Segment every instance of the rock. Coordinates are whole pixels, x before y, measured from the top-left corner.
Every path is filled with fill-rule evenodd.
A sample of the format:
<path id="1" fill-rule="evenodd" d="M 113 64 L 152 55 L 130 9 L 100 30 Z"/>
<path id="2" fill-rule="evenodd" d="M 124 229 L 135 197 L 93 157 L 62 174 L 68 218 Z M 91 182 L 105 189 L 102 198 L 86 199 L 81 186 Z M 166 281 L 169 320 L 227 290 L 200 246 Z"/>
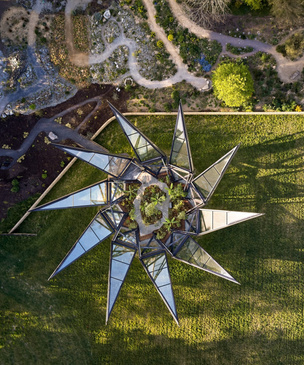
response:
<path id="1" fill-rule="evenodd" d="M 108 8 L 104 13 L 103 15 L 106 20 L 110 19 L 111 15 L 110 11 Z"/>
<path id="2" fill-rule="evenodd" d="M 291 81 L 298 79 L 300 75 L 300 71 L 296 71 L 290 76 L 290 80 L 293 80 Z"/>
<path id="3" fill-rule="evenodd" d="M 54 140 L 58 139 L 58 136 L 51 131 L 50 133 L 49 131 L 48 137 L 51 139 L 49 140 Z"/>

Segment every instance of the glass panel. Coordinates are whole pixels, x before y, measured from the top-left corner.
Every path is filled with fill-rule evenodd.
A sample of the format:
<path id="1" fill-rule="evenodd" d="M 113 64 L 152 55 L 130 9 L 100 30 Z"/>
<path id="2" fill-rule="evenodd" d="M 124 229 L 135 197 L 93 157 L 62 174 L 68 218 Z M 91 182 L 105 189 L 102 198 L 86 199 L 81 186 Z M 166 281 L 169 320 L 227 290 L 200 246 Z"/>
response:
<path id="1" fill-rule="evenodd" d="M 113 243 L 113 249 L 112 256 L 115 260 L 120 261 L 126 263 L 130 263 L 135 253 L 134 250 L 131 250 L 123 246 L 119 245 Z"/>
<path id="2" fill-rule="evenodd" d="M 215 261 L 211 256 L 210 259 L 209 259 L 204 267 L 204 269 L 210 270 L 214 272 L 222 275 L 227 276 L 231 278 L 231 276 Z"/>
<path id="3" fill-rule="evenodd" d="M 118 176 L 123 170 L 129 162 L 129 160 L 121 158 L 113 157 L 110 161 L 108 166 L 106 167 L 106 171 L 110 174 L 115 175 L 113 176 Z"/>
<path id="4" fill-rule="evenodd" d="M 127 264 L 117 261 L 113 259 L 111 265 L 111 277 L 113 277 L 123 281 L 125 277 L 129 267 L 129 264 Z"/>
<path id="5" fill-rule="evenodd" d="M 67 255 L 63 262 L 57 270 L 57 272 L 61 271 L 63 269 L 81 256 L 86 252 L 84 250 L 80 243 L 78 242 Z"/>
<path id="6" fill-rule="evenodd" d="M 90 249 L 97 244 L 100 240 L 95 234 L 93 230 L 89 227 L 80 238 L 79 241 L 80 243 L 86 251 Z"/>
<path id="7" fill-rule="evenodd" d="M 66 148 L 61 148 L 68 153 L 81 159 L 87 162 L 90 161 L 94 154 L 93 152 L 79 151 L 78 149 Z"/>
<path id="8" fill-rule="evenodd" d="M 122 212 L 115 212 L 111 209 L 107 209 L 109 210 L 103 211 L 104 215 L 105 213 L 109 219 L 114 226 L 114 227 L 118 227 L 120 223 L 124 216 L 124 213 Z"/>
<path id="9" fill-rule="evenodd" d="M 202 267 L 207 261 L 210 257 L 210 255 L 200 247 L 198 247 L 196 251 L 190 259 L 189 262 L 190 262 L 195 265 Z"/>
<path id="10" fill-rule="evenodd" d="M 152 146 L 152 145 L 147 144 L 146 146 L 136 150 L 137 153 L 140 159 L 143 161 L 150 159 L 152 159 L 160 156 L 160 155 Z"/>
<path id="11" fill-rule="evenodd" d="M 120 197 L 124 194 L 124 184 L 122 183 L 112 182 L 111 185 L 111 200 L 112 202 L 119 198 Z"/>
<path id="12" fill-rule="evenodd" d="M 168 285 L 164 285 L 166 286 L 159 287 L 160 292 L 167 302 L 171 310 L 176 317 L 177 315 L 174 298 L 172 289 L 171 284 Z"/>
<path id="13" fill-rule="evenodd" d="M 215 168 L 211 168 L 203 174 L 206 179 L 213 188 L 214 186 L 218 180 L 220 176 L 218 172 Z"/>
<path id="14" fill-rule="evenodd" d="M 257 217 L 259 215 L 256 213 L 238 212 L 228 211 L 227 214 L 227 222 L 228 224 L 232 224 L 235 222 L 236 222 L 253 218 Z"/>
<path id="15" fill-rule="evenodd" d="M 144 147 L 148 144 L 146 139 L 142 137 L 139 133 L 133 133 L 135 134 L 129 135 L 129 137 L 131 142 L 135 149 L 138 149 Z"/>
<path id="16" fill-rule="evenodd" d="M 132 244 L 136 244 L 136 236 L 135 231 L 131 231 L 127 232 L 119 232 L 121 233 L 117 236 L 117 240 L 119 240 L 123 242 L 131 243 Z"/>
<path id="17" fill-rule="evenodd" d="M 195 185 L 203 195 L 205 197 L 207 197 L 212 189 L 212 188 L 203 175 L 196 180 L 194 182 Z"/>
<path id="18" fill-rule="evenodd" d="M 90 226 L 98 238 L 101 240 L 105 238 L 111 234 L 113 232 L 103 219 L 99 216 L 95 218 L 95 219 L 91 224 L 91 226 Z"/>
<path id="19" fill-rule="evenodd" d="M 212 210 L 200 210 L 201 228 L 201 232 L 204 232 L 212 229 Z"/>
<path id="20" fill-rule="evenodd" d="M 118 294 L 120 290 L 121 286 L 123 282 L 119 280 L 112 278 L 110 279 L 109 298 L 108 313 L 112 312 L 111 311 Z"/>
<path id="21" fill-rule="evenodd" d="M 73 196 L 71 195 L 65 198 L 61 198 L 52 202 L 49 203 L 44 206 L 36 208 L 38 209 L 36 210 L 40 210 L 57 209 L 64 208 L 73 207 Z"/>
<path id="22" fill-rule="evenodd" d="M 170 284 L 170 280 L 168 268 L 167 267 L 160 271 L 159 271 L 157 275 L 154 279 L 157 286 L 164 286 L 162 285 Z"/>
<path id="23" fill-rule="evenodd" d="M 107 182 L 103 183 L 91 188 L 90 191 L 91 196 L 90 198 L 93 204 L 107 203 Z"/>
<path id="24" fill-rule="evenodd" d="M 166 268 L 167 267 L 167 263 L 165 254 L 163 253 L 158 255 L 157 255 L 149 257 L 150 258 L 143 259 L 143 261 L 145 264 L 149 272 L 154 280 L 155 280 L 160 273 L 162 269 Z"/>
<path id="25" fill-rule="evenodd" d="M 186 135 L 185 130 L 185 126 L 183 121 L 183 117 L 181 107 L 179 107 L 175 131 L 174 133 L 172 147 L 170 157 L 170 163 L 180 167 L 182 167 L 188 170 L 192 170 L 192 163 L 190 149 Z"/>
<path id="26" fill-rule="evenodd" d="M 116 111 L 115 115 L 118 120 L 120 123 L 126 134 L 129 135 L 135 132 L 136 131 L 127 121 L 126 123 L 125 119 L 120 115 L 121 114 Z"/>
<path id="27" fill-rule="evenodd" d="M 221 159 L 216 163 L 215 162 L 214 166 L 220 174 L 222 171 L 229 162 L 230 159 L 233 154 L 234 150 L 234 148 L 227 156 Z"/>
<path id="28" fill-rule="evenodd" d="M 176 257 L 177 257 L 188 262 L 195 253 L 200 246 L 193 240 L 191 238 L 187 238 L 189 239 L 185 242 L 180 250 L 176 255 Z"/>
<path id="29" fill-rule="evenodd" d="M 73 194 L 74 200 L 74 206 L 79 206 L 90 205 L 92 204 L 90 198 L 90 189 L 86 189 L 77 193 Z"/>
<path id="30" fill-rule="evenodd" d="M 186 147 L 184 142 L 186 141 L 184 139 L 176 138 L 175 138 L 173 146 L 173 151 L 178 153 L 179 152 L 180 152 L 184 145 L 185 148 Z M 186 151 L 187 153 L 187 148 Z"/>
<path id="31" fill-rule="evenodd" d="M 97 154 L 96 152 L 90 161 L 90 163 L 99 168 L 103 170 L 104 170 L 106 166 L 107 166 L 111 158 L 112 157 L 107 155 L 101 154 Z"/>
<path id="32" fill-rule="evenodd" d="M 213 211 L 213 229 L 217 229 L 223 227 L 225 227 L 227 225 L 226 222 L 226 212 L 224 211 Z"/>

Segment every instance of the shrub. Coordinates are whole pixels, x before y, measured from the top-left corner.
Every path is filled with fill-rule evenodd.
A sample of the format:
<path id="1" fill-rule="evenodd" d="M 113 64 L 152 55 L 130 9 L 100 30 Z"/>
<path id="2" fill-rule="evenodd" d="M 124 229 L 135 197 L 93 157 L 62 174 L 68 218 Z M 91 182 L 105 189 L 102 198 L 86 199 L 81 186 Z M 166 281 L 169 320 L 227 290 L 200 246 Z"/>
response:
<path id="1" fill-rule="evenodd" d="M 160 39 L 158 42 L 157 40 L 157 47 L 159 48 L 163 48 L 164 44 Z"/>
<path id="2" fill-rule="evenodd" d="M 13 179 L 12 181 L 12 185 L 11 192 L 17 193 L 20 189 L 19 182 L 17 179 Z"/>
<path id="3" fill-rule="evenodd" d="M 168 36 L 168 40 L 172 42 L 174 38 L 172 34 L 169 34 Z"/>
<path id="4" fill-rule="evenodd" d="M 35 110 L 36 109 L 36 105 L 33 103 L 29 105 L 29 107 L 31 110 Z"/>
<path id="5" fill-rule="evenodd" d="M 230 63 L 221 63 L 217 68 L 212 74 L 212 80 L 213 84 L 214 94 L 217 98 L 224 101 L 227 106 L 232 107 L 239 107 L 247 104 L 250 100 L 254 92 L 253 82 L 252 77 L 247 66 L 241 63 L 228 62 Z"/>

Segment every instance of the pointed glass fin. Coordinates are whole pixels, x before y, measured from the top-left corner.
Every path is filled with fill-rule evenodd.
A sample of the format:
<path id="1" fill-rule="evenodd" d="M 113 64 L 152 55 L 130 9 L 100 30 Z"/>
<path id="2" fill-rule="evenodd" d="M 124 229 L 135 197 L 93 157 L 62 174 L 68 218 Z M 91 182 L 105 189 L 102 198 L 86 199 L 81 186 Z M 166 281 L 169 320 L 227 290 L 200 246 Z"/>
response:
<path id="1" fill-rule="evenodd" d="M 177 117 L 175 129 L 173 139 L 170 157 L 169 163 L 176 166 L 183 168 L 191 172 L 193 171 L 193 165 L 190 147 L 186 129 L 181 103 L 179 105 L 178 113 Z"/>
<path id="2" fill-rule="evenodd" d="M 113 230 L 104 218 L 101 213 L 98 213 L 81 236 L 76 242 L 72 248 L 59 265 L 53 273 L 50 278 L 54 276 L 59 272 L 65 268 L 99 243 L 104 240 L 112 234 Z"/>
<path id="3" fill-rule="evenodd" d="M 108 320 L 120 290 L 136 252 L 136 250 L 124 246 L 116 243 L 112 242 L 111 247 L 111 259 L 109 275 L 108 299 L 107 302 L 107 312 L 106 323 Z"/>
<path id="4" fill-rule="evenodd" d="M 181 245 L 181 246 L 177 253 L 174 254 L 174 257 L 181 261 L 182 261 L 198 268 L 206 271 L 226 279 L 236 283 L 239 283 L 235 279 L 214 260 L 206 251 L 202 249 L 198 243 L 190 237 Z"/>
<path id="5" fill-rule="evenodd" d="M 200 225 L 199 230 L 199 235 L 203 235 L 211 232 L 217 230 L 249 220 L 263 215 L 259 213 L 255 213 L 232 211 L 217 210 L 199 209 L 199 215 L 200 219 L 199 220 Z"/>
<path id="6" fill-rule="evenodd" d="M 170 311 L 176 322 L 178 323 L 177 313 L 175 303 L 172 287 L 170 275 L 167 260 L 165 252 L 161 253 L 155 254 L 145 258 L 142 258 L 141 261 L 149 276 Z"/>
<path id="7" fill-rule="evenodd" d="M 94 166 L 112 176 L 117 177 L 121 174 L 130 163 L 131 162 L 131 158 L 122 157 L 122 156 L 105 153 L 101 153 L 93 151 L 78 148 L 70 147 L 59 145 L 54 144 L 55 146 L 72 155 Z"/>
<path id="8" fill-rule="evenodd" d="M 227 168 L 238 149 L 239 145 L 235 147 L 220 159 L 199 175 L 194 179 L 193 178 L 192 182 L 202 196 L 206 201 L 210 199 L 215 189 L 219 183 L 223 176 Z"/>
<path id="9" fill-rule="evenodd" d="M 145 161 L 153 159 L 158 157 L 164 157 L 165 159 L 165 154 L 159 150 L 157 146 L 152 142 L 133 125 L 117 110 L 114 106 L 109 103 L 110 106 L 116 118 L 127 137 L 129 142 L 131 145 L 135 153 L 140 161 Z"/>
<path id="10" fill-rule="evenodd" d="M 40 206 L 32 210 L 33 211 L 60 209 L 80 207 L 84 207 L 98 205 L 96 206 L 108 204 L 107 194 L 108 181 L 103 181 L 86 188 L 80 190 Z"/>

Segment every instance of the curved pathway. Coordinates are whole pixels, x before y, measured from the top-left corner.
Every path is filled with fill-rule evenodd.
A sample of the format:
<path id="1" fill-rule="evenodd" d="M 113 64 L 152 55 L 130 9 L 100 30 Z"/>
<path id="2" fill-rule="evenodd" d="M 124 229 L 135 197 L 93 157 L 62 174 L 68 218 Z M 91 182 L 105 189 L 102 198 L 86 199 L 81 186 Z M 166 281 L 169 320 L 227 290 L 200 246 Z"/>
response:
<path id="1" fill-rule="evenodd" d="M 276 47 L 256 40 L 242 39 L 236 38 L 211 31 L 205 29 L 195 23 L 187 17 L 181 5 L 176 2 L 176 0 L 167 0 L 174 16 L 181 25 L 199 37 L 204 37 L 209 39 L 218 41 L 222 45 L 223 49 L 226 49 L 226 44 L 229 43 L 237 47 L 244 47 L 249 46 L 255 49 L 254 51 L 240 56 L 243 57 L 250 55 L 258 51 L 260 51 L 271 54 L 275 59 L 277 63 L 277 69 L 280 79 L 284 82 L 291 82 L 290 78 L 295 71 L 302 71 L 304 62 L 304 56 L 296 61 L 291 61 L 282 56 L 283 55 L 276 51 Z M 149 10 L 154 6 L 151 0 L 145 0 L 149 5 Z M 284 38 L 280 43 L 284 43 Z M 289 34 L 285 39 L 291 35 Z M 299 31 L 297 30 L 292 33 Z"/>
<path id="2" fill-rule="evenodd" d="M 125 37 L 121 25 L 117 23 L 122 34 L 109 45 L 105 41 L 106 49 L 102 54 L 94 55 L 89 55 L 85 53 L 76 52 L 73 43 L 71 14 L 72 10 L 81 5 L 85 6 L 92 0 L 68 0 L 65 11 L 66 21 L 66 37 L 71 61 L 78 66 L 88 66 L 94 64 L 104 62 L 114 52 L 117 47 L 124 45 L 129 48 L 129 57 L 128 62 L 129 72 L 122 77 L 131 76 L 140 85 L 151 89 L 167 87 L 184 80 L 200 90 L 208 90 L 211 86 L 209 81 L 205 78 L 201 77 L 196 77 L 188 71 L 173 43 L 169 41 L 163 29 L 157 24 L 155 19 L 156 11 L 152 0 L 142 0 L 147 9 L 148 21 L 150 28 L 164 44 L 177 68 L 176 74 L 168 79 L 160 81 L 150 81 L 139 74 L 137 61 L 134 54 L 138 47 L 135 41 Z M 223 49 L 222 54 L 227 54 L 232 57 L 247 57 L 259 51 L 265 52 L 273 55 L 276 60 L 278 74 L 282 81 L 287 82 L 291 82 L 290 78 L 294 72 L 301 71 L 303 67 L 304 57 L 296 61 L 289 61 L 276 51 L 275 46 L 270 45 L 256 40 L 242 39 L 229 36 L 207 30 L 198 25 L 188 18 L 183 9 L 175 0 L 167 0 L 174 16 L 183 27 L 187 28 L 198 37 L 202 37 L 217 41 L 222 45 Z M 227 42 L 237 47 L 251 47 L 255 50 L 249 53 L 236 56 L 226 51 L 226 46 Z M 221 62 L 219 57 L 218 62 Z"/>
<path id="3" fill-rule="evenodd" d="M 50 118 L 41 118 L 32 129 L 27 137 L 22 144 L 19 149 L 15 150 L 5 149 L 0 149 L 0 156 L 10 157 L 12 160 L 9 166 L 0 168 L 1 169 L 10 169 L 22 155 L 24 155 L 34 142 L 37 136 L 42 132 L 48 133 L 53 132 L 57 137 L 56 142 L 62 141 L 66 139 L 70 139 L 87 149 L 99 150 L 101 152 L 107 152 L 107 150 L 98 144 L 80 135 L 78 132 L 81 127 L 89 118 L 101 105 L 102 99 L 111 89 L 104 94 L 84 101 L 72 106 Z M 62 117 L 72 111 L 91 102 L 96 102 L 96 106 L 94 108 L 84 119 L 80 125 L 74 130 L 63 125 L 59 124 L 54 120 L 57 118 Z"/>

